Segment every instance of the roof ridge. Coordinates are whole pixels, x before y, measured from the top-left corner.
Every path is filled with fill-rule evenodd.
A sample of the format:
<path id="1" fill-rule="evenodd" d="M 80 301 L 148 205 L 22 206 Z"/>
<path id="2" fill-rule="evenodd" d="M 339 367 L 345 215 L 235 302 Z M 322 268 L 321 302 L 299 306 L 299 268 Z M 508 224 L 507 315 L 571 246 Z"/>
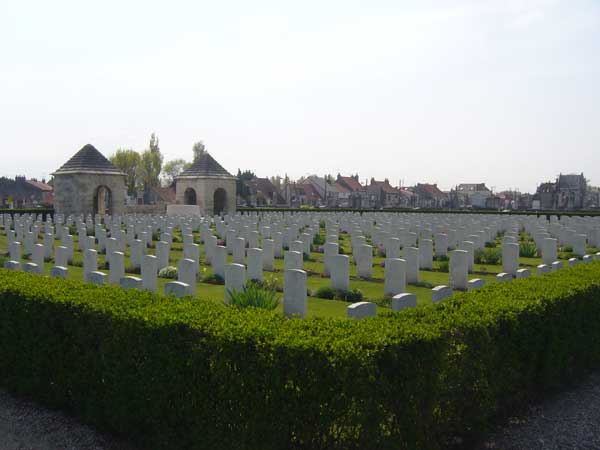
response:
<path id="1" fill-rule="evenodd" d="M 102 172 L 118 174 L 124 174 L 116 167 L 101 153 L 93 146 L 90 144 L 86 144 L 54 173 L 57 174 L 72 172 Z"/>

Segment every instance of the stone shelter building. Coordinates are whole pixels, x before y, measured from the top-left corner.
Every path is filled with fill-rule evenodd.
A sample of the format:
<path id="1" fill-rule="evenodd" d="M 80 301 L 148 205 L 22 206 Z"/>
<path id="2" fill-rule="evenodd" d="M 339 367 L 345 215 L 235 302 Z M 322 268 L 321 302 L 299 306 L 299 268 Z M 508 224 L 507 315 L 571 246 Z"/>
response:
<path id="1" fill-rule="evenodd" d="M 111 215 L 125 213 L 125 199 L 126 195 L 125 174 L 118 169 L 92 145 L 87 144 L 53 174 L 54 178 L 54 208 L 56 213 L 65 215 L 74 214 Z"/>
<path id="2" fill-rule="evenodd" d="M 175 178 L 176 187 L 175 192 L 176 203 L 186 205 L 198 205 L 203 214 L 228 214 L 236 211 L 236 178 L 224 169 L 209 153 L 205 152 L 187 169 Z"/>

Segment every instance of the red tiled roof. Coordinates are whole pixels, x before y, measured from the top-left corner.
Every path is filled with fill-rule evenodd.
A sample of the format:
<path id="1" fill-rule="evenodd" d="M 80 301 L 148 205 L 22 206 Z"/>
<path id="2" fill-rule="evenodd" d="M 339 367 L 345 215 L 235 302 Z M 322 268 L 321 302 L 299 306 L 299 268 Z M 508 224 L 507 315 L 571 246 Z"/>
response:
<path id="1" fill-rule="evenodd" d="M 381 188 L 385 193 L 392 194 L 398 194 L 398 192 L 397 188 L 392 187 L 387 180 L 383 181 L 379 181 L 373 180 L 371 182 L 371 186 L 376 186 Z"/>
<path id="2" fill-rule="evenodd" d="M 43 191 L 53 191 L 53 187 L 45 183 L 40 182 L 36 180 L 26 180 L 27 183 Z"/>
<path id="3" fill-rule="evenodd" d="M 338 182 L 337 181 L 334 185 L 338 192 L 343 193 L 351 193 L 352 191 L 342 184 Z"/>
<path id="4" fill-rule="evenodd" d="M 307 183 L 299 186 L 299 187 L 303 188 L 304 192 L 308 199 L 320 199 L 321 197 L 318 193 L 317 191 L 312 184 Z"/>
<path id="5" fill-rule="evenodd" d="M 433 196 L 437 196 L 444 195 L 444 193 L 438 188 L 436 184 L 420 184 L 420 182 L 417 186 L 417 189 L 422 192 L 426 193 Z"/>
<path id="6" fill-rule="evenodd" d="M 347 177 L 341 176 L 340 175 L 339 180 L 353 192 L 359 191 L 363 191 L 364 187 L 360 184 L 360 182 L 355 179 L 351 177 Z"/>

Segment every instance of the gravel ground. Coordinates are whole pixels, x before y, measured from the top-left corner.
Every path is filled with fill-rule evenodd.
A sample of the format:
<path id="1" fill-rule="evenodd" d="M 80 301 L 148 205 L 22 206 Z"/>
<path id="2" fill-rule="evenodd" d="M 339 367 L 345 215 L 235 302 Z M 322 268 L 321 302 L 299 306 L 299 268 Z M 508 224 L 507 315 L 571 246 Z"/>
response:
<path id="1" fill-rule="evenodd" d="M 568 391 L 560 393 L 538 405 L 531 406 L 522 416 L 511 418 L 508 423 L 492 436 L 476 450 L 600 450 L 600 373 L 595 373 L 576 387 Z"/>
<path id="2" fill-rule="evenodd" d="M 60 412 L 50 410 L 33 402 L 15 398 L 4 390 L 0 390 L 0 450 L 135 450 L 133 447 L 111 436 L 99 433 L 87 426 L 83 425 L 75 419 Z"/>
<path id="3" fill-rule="evenodd" d="M 531 406 L 522 416 L 511 418 L 506 424 L 479 446 L 476 450 L 600 450 L 600 372 L 592 375 L 574 389 L 559 394 L 538 405 Z M 30 401 L 15 398 L 5 391 L 0 390 L 0 450 L 136 450 L 135 448 L 109 435 L 99 433 L 63 413 L 50 410 Z"/>

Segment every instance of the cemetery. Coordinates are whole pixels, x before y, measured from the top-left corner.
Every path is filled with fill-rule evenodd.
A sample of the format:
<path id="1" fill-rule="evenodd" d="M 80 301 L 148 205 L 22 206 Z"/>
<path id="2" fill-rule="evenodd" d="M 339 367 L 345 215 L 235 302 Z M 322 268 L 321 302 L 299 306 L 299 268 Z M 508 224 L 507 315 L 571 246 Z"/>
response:
<path id="1" fill-rule="evenodd" d="M 494 418 L 522 400 L 528 392 L 549 389 L 593 364 L 599 354 L 600 331 L 585 317 L 598 317 L 600 289 L 600 219 L 595 217 L 509 216 L 498 214 L 435 214 L 379 212 L 242 212 L 211 215 L 186 215 L 178 208 L 170 215 L 67 215 L 5 214 L 0 217 L 0 320 L 5 320 L 0 355 L 6 362 L 0 375 L 4 386 L 72 411 L 89 421 L 152 448 L 445 448 L 449 440 L 482 432 Z"/>

